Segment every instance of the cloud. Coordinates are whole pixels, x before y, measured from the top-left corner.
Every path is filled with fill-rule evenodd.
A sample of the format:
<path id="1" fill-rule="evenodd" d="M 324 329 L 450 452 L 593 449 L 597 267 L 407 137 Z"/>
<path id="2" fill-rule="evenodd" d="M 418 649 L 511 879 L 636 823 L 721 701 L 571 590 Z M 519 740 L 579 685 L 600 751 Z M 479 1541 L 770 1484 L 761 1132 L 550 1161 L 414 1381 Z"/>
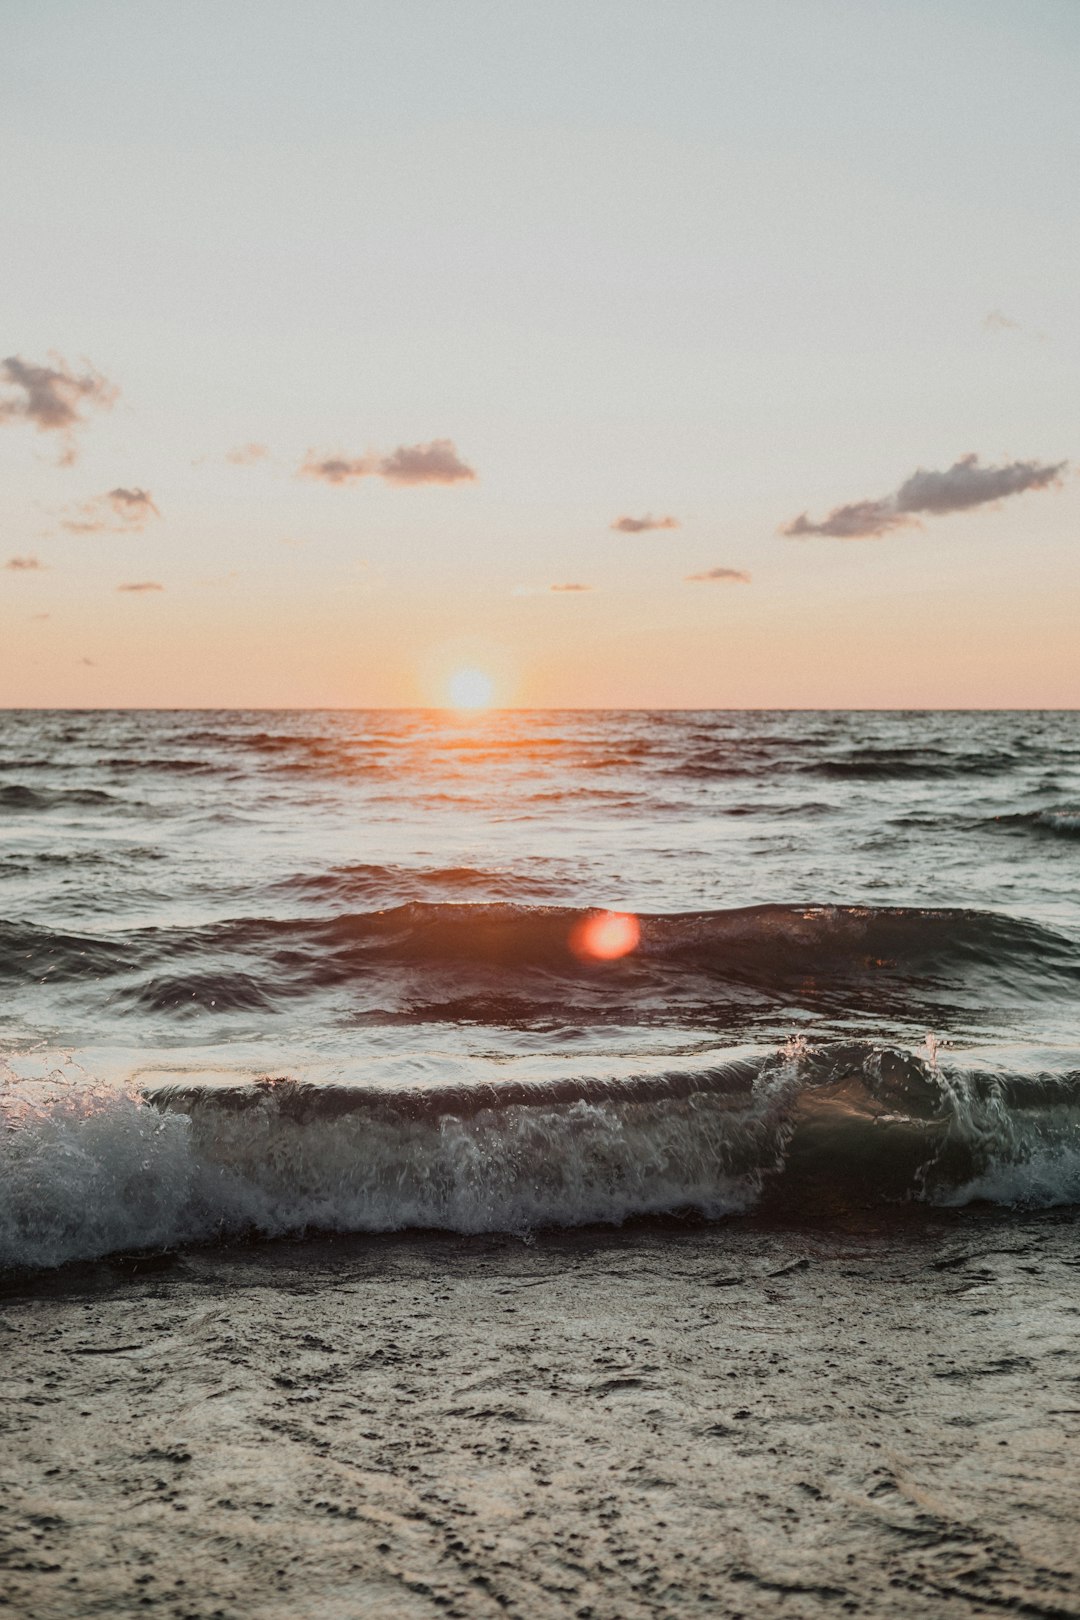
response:
<path id="1" fill-rule="evenodd" d="M 119 592 L 137 593 L 158 592 L 164 589 L 162 584 L 152 581 L 122 583 L 116 587 Z"/>
<path id="2" fill-rule="evenodd" d="M 962 457 L 950 468 L 942 472 L 919 469 L 900 487 L 895 498 L 900 511 L 938 515 L 972 508 L 1030 490 L 1044 488 L 1059 481 L 1068 463 L 1042 464 L 1032 461 L 1016 461 L 997 467 L 980 466 L 977 455 L 972 453 Z"/>
<path id="3" fill-rule="evenodd" d="M 230 464 L 237 466 L 249 466 L 267 458 L 270 454 L 269 449 L 265 444 L 251 442 L 228 451 L 223 459 Z"/>
<path id="4" fill-rule="evenodd" d="M 85 423 L 84 409 L 90 408 L 111 409 L 120 391 L 86 362 L 88 369 L 81 374 L 75 373 L 59 355 L 51 354 L 52 365 L 39 365 L 25 361 L 20 356 L 10 356 L 0 361 L 0 383 L 6 384 L 9 392 L 0 396 L 0 424 L 21 420 L 31 422 L 39 432 L 53 432 L 60 435 L 61 446 L 60 465 L 69 465 L 77 458 L 73 431 Z"/>
<path id="5" fill-rule="evenodd" d="M 1009 317 L 1000 310 L 996 309 L 988 313 L 983 322 L 984 329 L 994 332 L 998 332 L 1021 329 L 1021 323 Z"/>
<path id="6" fill-rule="evenodd" d="M 45 571 L 45 567 L 35 555 L 17 555 L 10 558 L 4 566 L 7 570 L 19 572 L 24 571 Z"/>
<path id="7" fill-rule="evenodd" d="M 377 469 L 380 476 L 392 482 L 403 484 L 435 483 L 446 484 L 462 481 L 473 481 L 476 477 L 476 472 L 460 458 L 452 441 L 448 439 L 436 439 L 427 444 L 399 447 L 381 461 Z"/>
<path id="8" fill-rule="evenodd" d="M 752 576 L 748 572 L 728 567 L 720 566 L 686 576 L 687 582 L 717 582 L 750 584 Z"/>
<path id="9" fill-rule="evenodd" d="M 437 439 L 425 444 L 398 447 L 388 455 L 373 453 L 352 457 L 341 454 L 320 455 L 310 450 L 299 470 L 299 476 L 339 485 L 374 475 L 399 485 L 414 485 L 427 483 L 448 484 L 476 479 L 476 472 L 461 459 L 452 441 L 448 439 Z"/>
<path id="10" fill-rule="evenodd" d="M 144 523 L 151 515 L 160 518 L 161 513 L 154 503 L 148 491 L 140 488 L 116 487 L 108 492 L 104 498 L 118 515 L 126 522 Z"/>
<path id="11" fill-rule="evenodd" d="M 1012 318 L 999 309 L 993 309 L 983 319 L 982 326 L 985 331 L 998 335 L 1006 333 L 1020 333 L 1022 340 L 1028 343 L 1044 344 L 1049 341 L 1048 334 L 1044 331 L 1031 329 L 1019 321 Z"/>
<path id="12" fill-rule="evenodd" d="M 624 515 L 617 518 L 610 526 L 613 531 L 628 534 L 635 534 L 658 530 L 673 530 L 680 527 L 679 520 L 672 516 L 654 517 L 648 513 L 639 518 Z"/>
<path id="13" fill-rule="evenodd" d="M 779 531 L 786 537 L 826 536 L 843 539 L 853 539 L 879 536 L 894 528 L 912 526 L 914 519 L 895 510 L 890 499 L 864 500 L 834 508 L 820 523 L 813 523 L 805 512 Z"/>
<path id="14" fill-rule="evenodd" d="M 72 516 L 62 520 L 61 527 L 69 532 L 81 534 L 107 532 L 140 532 L 152 518 L 161 519 L 161 513 L 147 490 L 140 488 L 117 487 L 76 507 Z"/>
<path id="15" fill-rule="evenodd" d="M 995 467 L 981 465 L 976 454 L 968 453 L 942 472 L 918 468 L 893 495 L 850 503 L 833 509 L 821 522 L 813 522 L 805 512 L 778 531 L 787 537 L 826 536 L 844 539 L 875 538 L 897 528 L 919 526 L 920 515 L 940 516 L 992 503 L 1029 490 L 1045 488 L 1058 483 L 1068 463 L 1043 464 L 1033 461 L 1015 461 Z"/>
<path id="16" fill-rule="evenodd" d="M 378 458 L 371 455 L 353 458 L 342 455 L 327 455 L 319 458 L 314 451 L 309 452 L 298 472 L 298 476 L 338 485 L 347 483 L 374 474 L 378 467 Z"/>
<path id="17" fill-rule="evenodd" d="M 593 587 L 589 585 L 581 583 L 562 583 L 558 584 L 552 584 L 549 588 L 550 592 L 557 593 L 581 593 L 591 591 Z"/>

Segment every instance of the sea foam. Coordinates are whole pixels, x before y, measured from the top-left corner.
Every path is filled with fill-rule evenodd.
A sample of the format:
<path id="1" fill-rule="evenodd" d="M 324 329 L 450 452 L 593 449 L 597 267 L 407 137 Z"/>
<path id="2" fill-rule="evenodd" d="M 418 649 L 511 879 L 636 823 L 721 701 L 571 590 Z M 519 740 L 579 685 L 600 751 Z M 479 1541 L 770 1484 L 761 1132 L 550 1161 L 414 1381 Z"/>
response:
<path id="1" fill-rule="evenodd" d="M 1080 1200 L 1080 1076 L 1070 1073 L 1011 1076 L 999 1071 L 939 1067 L 935 1057 L 856 1044 L 812 1048 L 798 1041 L 781 1050 L 694 1070 L 686 1064 L 629 1077 L 585 1073 L 557 1081 L 413 1088 L 349 1087 L 245 1076 L 153 1088 L 103 1085 L 63 1065 L 37 1077 L 6 1071 L 0 1093 L 0 1267 L 46 1267 L 130 1250 L 309 1231 L 378 1232 L 435 1228 L 469 1234 L 617 1222 L 636 1216 L 691 1211 L 712 1219 L 770 1201 L 796 1218 L 828 1216 L 844 1205 L 896 1202 L 1060 1204 Z"/>

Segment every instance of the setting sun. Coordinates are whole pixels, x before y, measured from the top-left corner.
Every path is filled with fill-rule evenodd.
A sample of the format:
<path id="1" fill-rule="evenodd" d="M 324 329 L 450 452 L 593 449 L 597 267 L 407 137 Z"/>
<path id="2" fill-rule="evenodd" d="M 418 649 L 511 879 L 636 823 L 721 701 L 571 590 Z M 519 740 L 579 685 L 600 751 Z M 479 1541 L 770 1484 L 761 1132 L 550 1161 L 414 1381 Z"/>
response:
<path id="1" fill-rule="evenodd" d="M 449 704 L 456 709 L 478 710 L 490 707 L 494 697 L 494 684 L 490 676 L 481 670 L 473 668 L 457 670 L 450 678 L 448 685 Z"/>

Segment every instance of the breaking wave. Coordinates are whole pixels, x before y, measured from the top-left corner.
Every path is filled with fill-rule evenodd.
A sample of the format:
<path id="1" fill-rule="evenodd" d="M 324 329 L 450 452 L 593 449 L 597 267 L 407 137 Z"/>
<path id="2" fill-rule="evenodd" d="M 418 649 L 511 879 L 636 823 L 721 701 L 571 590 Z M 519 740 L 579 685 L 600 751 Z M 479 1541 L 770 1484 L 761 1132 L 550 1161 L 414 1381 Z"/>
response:
<path id="1" fill-rule="evenodd" d="M 1080 839 L 1080 808 L 1070 807 L 1008 814 L 996 817 L 993 824 L 1006 829 L 1068 839 Z"/>
<path id="2" fill-rule="evenodd" d="M 635 1216 L 692 1211 L 713 1219 L 764 1204 L 818 1219 L 867 1204 L 987 1200 L 1031 1206 L 1080 1201 L 1080 1070 L 1026 1072 L 938 1064 L 935 1055 L 854 1042 L 813 1048 L 797 1041 L 777 1051 L 721 1055 L 712 1065 L 677 1059 L 630 1075 L 593 1070 L 551 1078 L 403 1085 L 336 1085 L 285 1077 L 189 1078 L 118 1090 L 61 1072 L 31 1080 L 8 1073 L 0 1090 L 0 1267 L 45 1267 L 127 1250 L 166 1249 L 189 1243 L 320 1231 L 383 1232 L 418 1228 L 526 1234 L 539 1227 L 621 1222 Z"/>

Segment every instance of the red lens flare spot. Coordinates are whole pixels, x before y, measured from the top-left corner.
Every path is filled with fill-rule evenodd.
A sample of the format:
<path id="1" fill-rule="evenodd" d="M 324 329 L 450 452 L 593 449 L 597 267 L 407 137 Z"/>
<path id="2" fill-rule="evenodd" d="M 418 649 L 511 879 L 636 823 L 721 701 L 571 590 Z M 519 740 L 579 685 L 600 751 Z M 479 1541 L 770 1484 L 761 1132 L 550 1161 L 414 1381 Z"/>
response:
<path id="1" fill-rule="evenodd" d="M 633 914 L 617 912 L 600 912 L 587 917 L 573 929 L 569 941 L 571 950 L 582 959 L 588 961 L 609 961 L 618 959 L 634 951 L 639 946 L 641 935 L 640 924 Z"/>

